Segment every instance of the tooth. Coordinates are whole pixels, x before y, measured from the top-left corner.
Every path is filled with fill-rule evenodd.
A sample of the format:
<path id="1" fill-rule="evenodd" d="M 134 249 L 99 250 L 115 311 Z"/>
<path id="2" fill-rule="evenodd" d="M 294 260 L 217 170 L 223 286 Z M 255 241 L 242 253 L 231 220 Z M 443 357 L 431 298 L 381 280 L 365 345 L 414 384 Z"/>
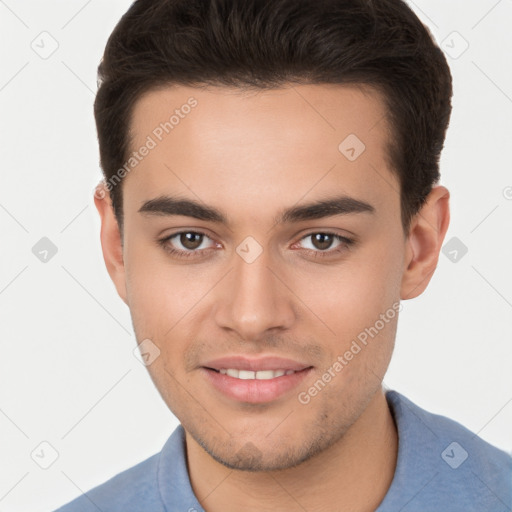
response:
<path id="1" fill-rule="evenodd" d="M 237 373 L 239 373 L 238 378 L 244 380 L 254 379 L 255 377 L 255 372 L 253 371 L 241 370 Z"/>
<path id="2" fill-rule="evenodd" d="M 264 370 L 260 371 L 257 371 L 255 375 L 256 379 L 262 380 L 266 380 L 271 379 L 274 377 L 274 371 L 270 370 Z"/>
<path id="3" fill-rule="evenodd" d="M 296 372 L 293 370 L 265 370 L 255 371 L 232 369 L 219 369 L 219 373 L 243 380 L 250 380 L 254 379 L 261 380 L 268 380 L 286 375 L 290 375 Z"/>

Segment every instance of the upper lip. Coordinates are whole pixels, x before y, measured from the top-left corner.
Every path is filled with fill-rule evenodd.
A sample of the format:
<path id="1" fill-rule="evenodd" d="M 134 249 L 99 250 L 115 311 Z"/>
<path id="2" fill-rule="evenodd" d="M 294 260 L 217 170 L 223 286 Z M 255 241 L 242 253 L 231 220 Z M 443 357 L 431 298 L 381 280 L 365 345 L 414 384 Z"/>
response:
<path id="1" fill-rule="evenodd" d="M 203 363 L 203 367 L 217 370 L 224 369 L 233 369 L 253 371 L 266 370 L 287 370 L 300 371 L 312 366 L 290 359 L 274 356 L 268 356 L 256 358 L 252 358 L 241 356 L 227 356 Z"/>

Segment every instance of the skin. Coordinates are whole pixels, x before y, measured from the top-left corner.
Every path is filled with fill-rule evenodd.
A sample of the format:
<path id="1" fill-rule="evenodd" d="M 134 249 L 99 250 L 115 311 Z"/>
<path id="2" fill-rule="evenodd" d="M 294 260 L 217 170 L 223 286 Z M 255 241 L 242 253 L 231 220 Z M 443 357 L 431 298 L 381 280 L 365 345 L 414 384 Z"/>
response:
<path id="1" fill-rule="evenodd" d="M 166 404 L 185 427 L 188 467 L 193 490 L 206 511 L 300 511 L 335 510 L 373 511 L 384 498 L 394 475 L 398 444 L 396 428 L 381 385 L 393 351 L 398 314 L 306 405 L 299 402 L 297 394 L 311 387 L 364 330 L 399 301 L 416 297 L 425 290 L 435 269 L 449 221 L 449 192 L 444 186 L 434 186 L 423 209 L 413 218 L 408 234 L 402 231 L 398 180 L 387 164 L 386 147 L 389 136 L 383 100 L 377 91 L 359 86 L 292 85 L 269 91 L 247 92 L 225 88 L 170 87 L 148 93 L 136 102 L 132 120 L 132 150 L 140 147 L 155 128 L 192 95 L 199 103 L 123 180 L 124 221 L 122 238 L 108 197 L 96 194 L 95 201 L 102 220 L 101 239 L 106 266 L 121 298 L 129 305 L 138 342 L 149 337 L 162 353 L 147 369 Z M 305 362 L 314 368 L 298 388 L 267 404 L 250 404 L 229 399 L 212 387 L 200 368 L 209 359 L 235 354 L 252 356 L 276 355 Z M 370 203 L 376 210 L 281 224 L 273 221 L 283 209 L 341 194 Z M 138 212 L 144 202 L 166 194 L 192 199 L 221 210 L 229 221 L 229 226 L 184 216 L 156 215 Z M 171 254 L 157 241 L 173 234 L 197 230 L 206 234 L 194 257 L 180 258 Z M 352 163 L 337 148 L 349 134 L 355 134 L 367 147 Z M 235 250 L 250 235 L 264 250 L 250 265 Z M 315 245 L 313 234 L 330 232 L 356 240 L 348 247 L 334 237 L 330 246 Z M 166 246 L 190 251 L 176 236 Z"/>

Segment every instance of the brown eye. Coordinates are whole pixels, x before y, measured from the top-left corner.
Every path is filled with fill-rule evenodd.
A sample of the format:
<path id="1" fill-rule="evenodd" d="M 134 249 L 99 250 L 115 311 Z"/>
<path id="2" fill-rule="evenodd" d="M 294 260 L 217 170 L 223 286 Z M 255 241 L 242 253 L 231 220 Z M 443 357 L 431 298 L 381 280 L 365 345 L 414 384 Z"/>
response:
<path id="1" fill-rule="evenodd" d="M 212 239 L 204 233 L 196 231 L 182 231 L 164 238 L 157 242 L 163 247 L 165 251 L 175 257 L 204 257 L 209 250 L 213 248 L 214 244 Z"/>
<path id="2" fill-rule="evenodd" d="M 310 235 L 314 247 L 320 250 L 325 250 L 330 248 L 334 239 L 334 236 L 329 234 L 323 233 L 318 233 Z"/>
<path id="3" fill-rule="evenodd" d="M 188 232 L 184 232 L 179 235 L 179 240 L 183 247 L 189 250 L 194 250 L 198 248 L 201 244 L 203 240 L 204 235 L 200 233 Z"/>
<path id="4" fill-rule="evenodd" d="M 345 252 L 352 246 L 354 245 L 354 240 L 331 232 L 313 232 L 303 237 L 300 242 L 303 248 L 305 249 L 316 258 L 323 257 L 331 257 Z"/>

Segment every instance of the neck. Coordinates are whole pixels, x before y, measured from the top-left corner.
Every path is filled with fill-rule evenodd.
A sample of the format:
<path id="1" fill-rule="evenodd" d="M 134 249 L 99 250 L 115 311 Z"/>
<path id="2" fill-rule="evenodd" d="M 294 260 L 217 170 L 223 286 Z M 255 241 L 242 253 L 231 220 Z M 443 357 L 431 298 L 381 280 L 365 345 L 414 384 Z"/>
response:
<path id="1" fill-rule="evenodd" d="M 398 437 L 395 424 L 382 390 L 378 390 L 363 413 L 339 441 L 323 452 L 296 467 L 273 472 L 252 472 L 231 470 L 216 461 L 208 454 L 186 433 L 188 468 L 192 489 L 206 512 L 232 512 L 243 510 L 247 512 L 308 511 L 334 510 L 357 512 L 370 512 L 375 510 L 384 498 L 391 484 L 395 471 L 398 448 Z"/>

